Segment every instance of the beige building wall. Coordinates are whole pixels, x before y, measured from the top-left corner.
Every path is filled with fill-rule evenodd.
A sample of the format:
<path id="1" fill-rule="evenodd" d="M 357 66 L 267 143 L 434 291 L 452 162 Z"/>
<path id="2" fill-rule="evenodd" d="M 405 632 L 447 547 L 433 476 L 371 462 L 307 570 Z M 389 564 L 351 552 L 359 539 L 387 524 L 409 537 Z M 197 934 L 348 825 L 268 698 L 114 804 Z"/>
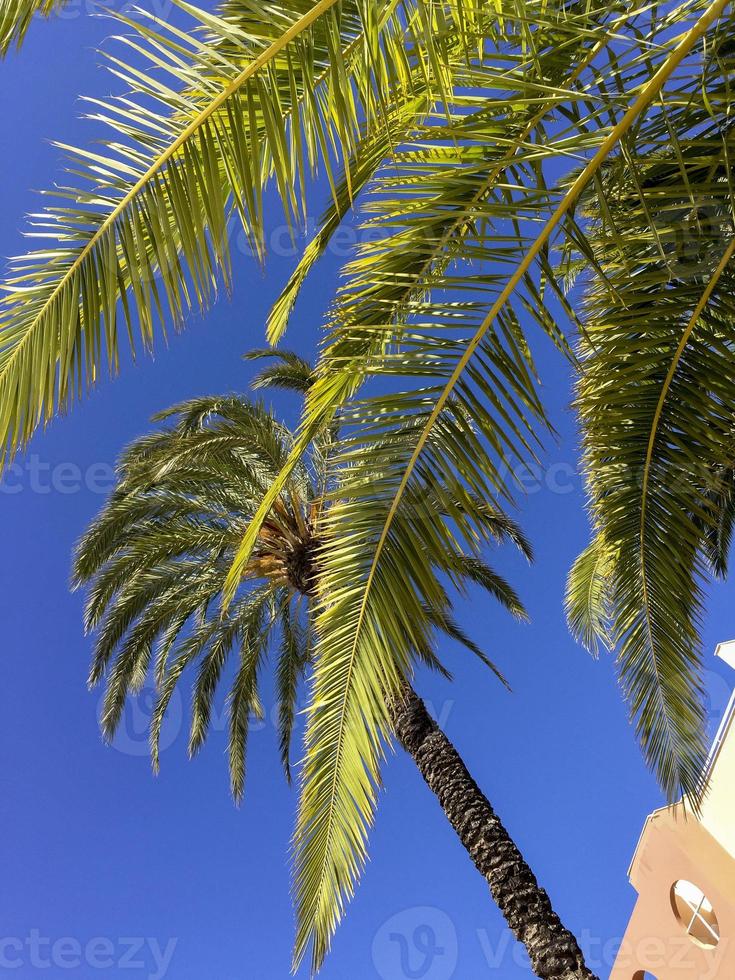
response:
<path id="1" fill-rule="evenodd" d="M 712 748 L 706 779 L 707 791 L 699 820 L 683 802 L 657 811 L 648 817 L 630 868 L 630 880 L 639 895 L 609 980 L 735 980 L 735 698 L 734 694 Z M 718 646 L 717 653 L 735 668 L 735 641 Z"/>

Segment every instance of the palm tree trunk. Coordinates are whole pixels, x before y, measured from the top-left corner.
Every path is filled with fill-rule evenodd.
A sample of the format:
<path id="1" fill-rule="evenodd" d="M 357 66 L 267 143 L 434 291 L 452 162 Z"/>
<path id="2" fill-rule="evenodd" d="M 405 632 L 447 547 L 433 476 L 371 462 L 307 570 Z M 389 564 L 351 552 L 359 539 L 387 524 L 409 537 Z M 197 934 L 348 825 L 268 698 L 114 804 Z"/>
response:
<path id="1" fill-rule="evenodd" d="M 535 974 L 543 980 L 598 980 L 587 967 L 576 939 L 563 925 L 553 909 L 546 891 L 540 887 L 533 873 L 486 798 L 472 778 L 456 749 L 430 716 L 423 702 L 407 684 L 403 700 L 395 703 L 392 710 L 393 722 L 399 742 L 414 760 L 425 781 L 436 797 L 472 861 L 488 883 L 492 896 L 517 939 L 526 946 Z"/>

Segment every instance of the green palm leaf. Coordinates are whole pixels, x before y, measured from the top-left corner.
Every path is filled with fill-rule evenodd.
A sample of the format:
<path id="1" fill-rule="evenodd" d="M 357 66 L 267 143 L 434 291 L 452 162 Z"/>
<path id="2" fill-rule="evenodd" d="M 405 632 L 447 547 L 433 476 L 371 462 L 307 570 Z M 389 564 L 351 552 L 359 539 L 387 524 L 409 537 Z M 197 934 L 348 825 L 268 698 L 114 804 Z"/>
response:
<path id="1" fill-rule="evenodd" d="M 596 657 L 600 644 L 611 650 L 615 645 L 610 632 L 611 605 L 610 600 L 610 579 L 613 557 L 602 536 L 598 535 L 576 560 L 569 574 L 566 595 L 566 610 L 570 633 Z"/>
<path id="2" fill-rule="evenodd" d="M 722 574 L 727 562 L 735 391 L 726 366 L 732 357 L 734 221 L 735 211 L 731 179 L 734 138 L 729 118 L 730 22 L 712 37 L 697 78 L 705 100 L 673 100 L 666 113 L 653 116 L 637 136 L 641 145 L 661 148 L 642 157 L 633 150 L 604 176 L 605 211 L 589 202 L 595 228 L 591 238 L 606 283 L 592 276 L 585 290 L 587 335 L 581 347 L 583 369 L 578 388 L 578 406 L 583 427 L 586 473 L 591 493 L 593 522 L 607 542 L 606 591 L 610 622 L 617 642 L 620 675 L 646 755 L 670 796 L 683 789 L 696 805 L 706 755 L 700 636 L 704 584 L 712 568 Z"/>
<path id="3" fill-rule="evenodd" d="M 119 39 L 130 52 L 130 61 L 110 54 L 111 70 L 128 85 L 131 95 L 97 103 L 94 118 L 113 128 L 115 136 L 98 152 L 68 148 L 82 183 L 61 192 L 73 205 L 50 208 L 35 218 L 33 234 L 50 240 L 48 246 L 14 260 L 0 312 L 0 438 L 5 458 L 29 439 L 36 426 L 70 404 L 97 380 L 106 362 L 112 372 L 119 368 L 119 332 L 152 347 L 155 321 L 166 310 L 177 326 L 190 306 L 208 302 L 220 274 L 229 277 L 227 234 L 230 215 L 236 213 L 256 254 L 263 252 L 262 190 L 272 175 L 291 222 L 304 213 L 307 172 L 321 163 L 331 177 L 331 146 L 347 161 L 363 124 L 369 130 L 382 116 L 390 95 L 400 100 L 420 76 L 423 84 L 445 68 L 438 54 L 443 15 L 437 8 L 427 23 L 417 0 L 389 0 L 379 7 L 356 0 L 310 4 L 295 0 L 268 9 L 268 18 L 235 16 L 232 2 L 227 18 L 218 18 L 176 0 L 192 24 L 188 33 L 137 10 L 137 20 L 115 15 L 134 36 Z M 461 0 L 464 29 L 473 35 L 474 0 Z"/>
<path id="4" fill-rule="evenodd" d="M 67 0 L 4 0 L 0 13 L 0 56 L 5 56 L 13 45 L 21 45 L 35 15 L 49 17 L 66 5 Z"/>

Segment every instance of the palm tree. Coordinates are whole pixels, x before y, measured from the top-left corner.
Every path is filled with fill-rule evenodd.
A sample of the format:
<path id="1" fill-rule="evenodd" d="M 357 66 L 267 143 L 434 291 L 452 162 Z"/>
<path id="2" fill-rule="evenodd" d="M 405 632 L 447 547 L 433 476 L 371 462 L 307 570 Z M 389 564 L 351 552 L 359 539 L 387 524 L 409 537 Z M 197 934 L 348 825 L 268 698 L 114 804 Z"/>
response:
<path id="1" fill-rule="evenodd" d="M 335 431 L 316 441 L 275 504 L 244 571 L 238 594 L 221 614 L 222 592 L 235 549 L 265 490 L 284 465 L 293 444 L 293 435 L 260 403 L 234 396 L 198 398 L 157 415 L 167 426 L 133 443 L 120 458 L 118 484 L 108 503 L 77 546 L 73 583 L 88 586 L 85 628 L 96 633 L 90 685 L 106 682 L 101 724 L 105 737 L 112 740 L 128 698 L 153 673 L 158 692 L 151 718 L 151 749 L 154 769 L 158 770 L 160 731 L 171 696 L 189 668 L 196 667 L 188 751 L 194 756 L 207 738 L 214 699 L 231 656 L 237 660 L 228 696 L 230 785 L 236 802 L 243 798 L 248 718 L 263 713 L 258 687 L 269 649 L 278 645 L 275 667 L 281 759 L 288 778 L 298 684 L 312 670 L 323 515 L 330 505 L 325 462 Z M 526 946 L 539 978 L 592 977 L 574 937 L 562 925 L 547 896 L 446 735 L 439 728 L 408 681 L 390 708 L 396 737 L 415 762 L 490 889 L 514 933 Z M 477 584 L 519 619 L 526 611 L 512 588 L 472 549 L 446 551 L 439 571 L 462 589 Z M 502 679 L 502 675 L 454 619 L 448 592 L 426 614 L 433 627 L 416 650 L 418 660 L 450 677 L 435 650 L 436 633 L 460 642 Z M 291 352 L 255 351 L 251 356 L 277 356 L 255 379 L 256 388 L 278 386 L 304 392 L 314 383 L 310 364 Z M 498 508 L 485 506 L 486 535 L 496 542 L 511 541 L 530 559 L 530 548 L 518 526 Z M 430 504 L 441 513 L 439 500 Z"/>
<path id="2" fill-rule="evenodd" d="M 308 717 L 296 855 L 299 956 L 312 941 L 319 961 L 363 864 L 385 740 L 395 728 L 390 706 L 399 701 L 442 598 L 441 553 L 486 538 L 482 502 L 512 497 L 514 463 L 533 456 L 548 427 L 530 349 L 529 320 L 570 355 L 570 339 L 583 336 L 579 398 L 597 540 L 589 587 L 571 590 L 572 618 L 590 636 L 609 611 L 623 679 L 644 751 L 669 796 L 697 793 L 705 755 L 697 644 L 701 578 L 713 534 L 727 525 L 733 406 L 727 384 L 707 382 L 728 313 L 722 298 L 731 256 L 699 213 L 696 201 L 713 194 L 730 222 L 729 107 L 732 19 L 726 0 L 685 0 L 677 6 L 525 0 L 488 5 L 477 0 L 281 3 L 263 20 L 242 0 L 229 0 L 216 17 L 181 5 L 198 29 L 120 19 L 130 33 L 130 63 L 114 62 L 131 91 L 96 106 L 95 117 L 113 127 L 113 137 L 101 150 L 71 150 L 74 179 L 34 229 L 52 240 L 13 263 L 0 316 L 0 437 L 7 460 L 56 409 L 65 409 L 108 367 L 117 370 L 120 332 L 150 349 L 160 320 L 181 324 L 191 304 L 205 304 L 230 273 L 226 237 L 229 218 L 238 217 L 258 254 L 263 251 L 263 194 L 272 182 L 292 222 L 304 214 L 310 170 L 321 166 L 333 197 L 324 223 L 269 319 L 269 339 L 281 336 L 301 284 L 358 195 L 377 240 L 361 243 L 328 316 L 323 353 L 288 460 L 255 508 L 222 589 L 224 604 L 234 600 L 267 521 L 313 440 L 338 423 L 342 434 L 330 451 L 328 483 L 340 490 L 323 518 L 323 546 L 315 624 L 314 705 Z M 682 205 L 706 263 L 681 283 L 661 233 Z M 682 491 L 670 481 L 688 441 L 678 403 L 705 413 L 690 445 L 708 471 Z M 617 480 L 618 465 L 641 471 L 643 485 Z M 567 291 L 582 270 L 586 305 Z M 670 168 L 661 183 L 648 165 L 661 160 Z M 723 146 L 724 169 L 713 169 L 715 145 Z M 706 353 L 691 376 L 688 360 L 703 347 Z"/>

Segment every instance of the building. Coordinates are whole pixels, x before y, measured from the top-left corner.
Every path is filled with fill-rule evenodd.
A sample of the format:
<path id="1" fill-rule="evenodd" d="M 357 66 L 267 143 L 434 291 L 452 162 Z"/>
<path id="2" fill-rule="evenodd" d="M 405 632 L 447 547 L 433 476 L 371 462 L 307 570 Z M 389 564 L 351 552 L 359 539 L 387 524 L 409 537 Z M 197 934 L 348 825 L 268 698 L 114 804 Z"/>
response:
<path id="1" fill-rule="evenodd" d="M 734 691 L 714 741 L 707 765 L 706 793 L 699 818 L 682 802 L 656 811 L 648 817 L 629 869 L 629 879 L 639 895 L 609 980 L 735 980 L 735 695 Z M 715 653 L 735 669 L 735 641 L 720 644 Z"/>

